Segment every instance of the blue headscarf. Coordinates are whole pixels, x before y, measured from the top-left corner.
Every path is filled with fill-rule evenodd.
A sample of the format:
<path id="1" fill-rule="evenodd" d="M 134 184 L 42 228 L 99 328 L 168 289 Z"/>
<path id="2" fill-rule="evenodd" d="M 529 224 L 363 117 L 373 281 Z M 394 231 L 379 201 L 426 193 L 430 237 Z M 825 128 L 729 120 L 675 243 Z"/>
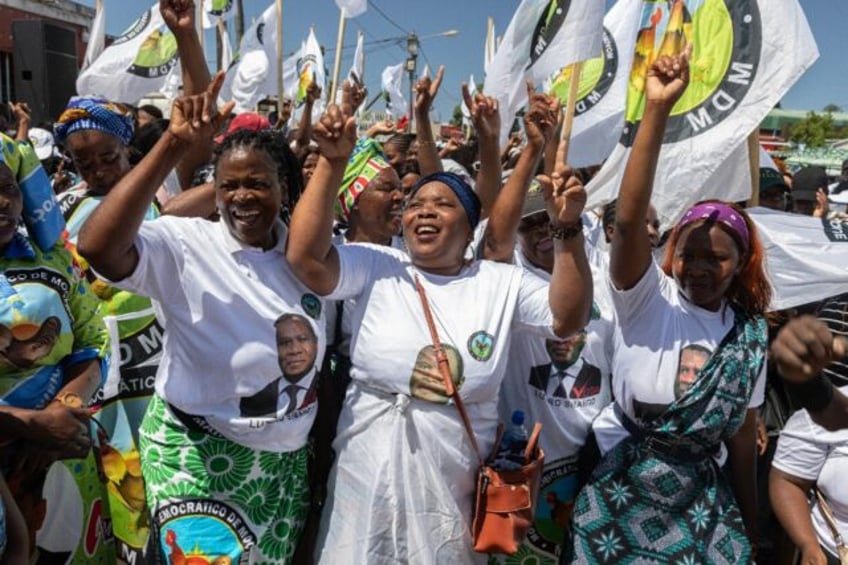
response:
<path id="1" fill-rule="evenodd" d="M 76 97 L 71 99 L 68 106 L 58 119 L 54 129 L 57 142 L 64 143 L 68 136 L 72 133 L 83 130 L 98 130 L 117 137 L 125 145 L 129 145 L 133 135 L 134 121 L 132 114 L 126 106 L 100 98 L 92 97 Z"/>
<path id="2" fill-rule="evenodd" d="M 420 179 L 409 194 L 410 198 L 416 194 L 421 187 L 431 182 L 439 182 L 444 184 L 450 188 L 457 197 L 465 212 L 470 226 L 473 231 L 476 228 L 480 220 L 481 210 L 482 206 L 479 198 L 469 184 L 463 180 L 460 176 L 454 173 L 442 172 L 437 172 L 428 175 Z"/>

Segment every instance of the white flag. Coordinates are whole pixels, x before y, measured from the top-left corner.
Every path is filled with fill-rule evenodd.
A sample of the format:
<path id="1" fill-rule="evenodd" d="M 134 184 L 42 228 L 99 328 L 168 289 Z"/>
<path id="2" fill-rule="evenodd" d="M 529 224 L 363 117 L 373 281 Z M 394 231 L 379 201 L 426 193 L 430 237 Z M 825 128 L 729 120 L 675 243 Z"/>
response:
<path id="1" fill-rule="evenodd" d="M 397 120 L 408 113 L 407 103 L 403 94 L 402 83 L 405 64 L 401 62 L 400 64 L 386 67 L 382 72 L 381 79 L 382 91 L 387 97 L 387 112 L 393 119 Z"/>
<path id="2" fill-rule="evenodd" d="M 493 18 L 489 17 L 488 20 L 487 33 L 484 48 L 484 70 L 487 74 L 491 62 L 494 58 L 496 50 L 496 38 Z"/>
<path id="3" fill-rule="evenodd" d="M 232 63 L 233 59 L 231 45 L 225 24 L 221 23 L 216 27 L 220 38 L 222 48 L 221 51 L 221 69 L 226 71 Z"/>
<path id="4" fill-rule="evenodd" d="M 642 11 L 642 0 L 619 0 L 604 17 L 603 45 L 600 56 L 584 62 L 577 97 L 568 159 L 570 166 L 581 167 L 601 164 L 611 154 L 621 135 L 624 125 L 624 112 L 633 51 Z M 564 106 L 567 102 L 571 73 L 570 67 L 564 67 L 553 78 L 551 88 L 546 87 L 546 91 L 551 91 L 559 97 Z"/>
<path id="5" fill-rule="evenodd" d="M 501 116 L 501 145 L 505 144 L 516 114 L 527 102 L 525 81 L 529 79 L 540 85 L 553 73 L 565 65 L 594 57 L 601 49 L 602 42 L 603 2 L 596 0 L 522 0 L 505 33 L 504 37 L 488 67 L 484 89 L 485 93 L 498 99 Z"/>
<path id="6" fill-rule="evenodd" d="M 105 10 L 103 0 L 96 1 L 96 13 L 89 34 L 89 38 L 81 71 L 87 69 L 99 56 L 103 52 L 105 44 Z"/>
<path id="7" fill-rule="evenodd" d="M 349 79 L 353 82 L 364 84 L 364 73 L 365 69 L 364 50 L 364 35 L 360 31 L 357 38 L 357 43 L 353 58 L 352 66 L 348 74 Z"/>
<path id="8" fill-rule="evenodd" d="M 346 18 L 354 18 L 364 13 L 367 9 L 367 0 L 334 0 L 337 6 L 344 14 Z"/>
<path id="9" fill-rule="evenodd" d="M 205 30 L 216 26 L 219 21 L 226 21 L 231 17 L 234 12 L 235 0 L 203 0 L 202 26 Z"/>
<path id="10" fill-rule="evenodd" d="M 689 86 L 670 114 L 657 171 L 652 201 L 665 224 L 673 223 L 691 203 L 707 198 L 732 199 L 725 184 L 708 182 L 730 156 L 819 55 L 814 39 L 797 0 L 730 0 L 726 2 L 676 0 L 668 9 L 664 3 L 647 3 L 634 49 L 634 60 L 629 83 L 624 133 L 602 169 L 587 187 L 590 207 L 615 198 L 645 104 L 644 86 L 647 70 L 658 55 L 681 52 L 687 43 L 693 45 Z"/>
<path id="11" fill-rule="evenodd" d="M 824 299 L 844 292 L 848 286 L 848 271 L 845 267 L 848 262 L 848 223 L 837 219 L 831 220 L 796 214 L 780 212 L 764 208 L 754 208 L 747 211 L 756 225 L 765 250 L 767 272 L 774 291 L 771 310 L 781 310 Z"/>
<path id="12" fill-rule="evenodd" d="M 286 83 L 294 88 L 287 87 L 287 92 L 291 92 L 295 105 L 293 116 L 298 121 L 303 112 L 302 108 L 307 96 L 307 89 L 311 82 L 315 82 L 324 92 L 326 88 L 326 76 L 323 55 L 313 29 L 311 29 L 308 37 L 302 49 L 302 53 L 296 62 L 296 83 Z M 320 96 L 314 104 L 312 111 L 312 119 L 314 124 L 322 116 L 325 107 L 324 96 Z M 285 81 L 290 80 L 284 76 Z"/>
<path id="13" fill-rule="evenodd" d="M 173 34 L 167 29 L 161 16 L 157 3 L 149 9 L 126 31 L 101 54 L 94 63 L 78 76 L 76 84 L 77 93 L 81 95 L 99 95 L 114 101 L 134 104 L 145 95 L 161 89 L 178 59 L 176 40 Z"/>
<path id="14" fill-rule="evenodd" d="M 464 102 L 465 101 L 461 101 L 460 104 L 462 115 L 462 121 L 464 126 L 469 127 L 473 125 L 472 122 L 470 111 Z M 477 88 L 475 80 L 473 74 L 469 76 L 468 87 L 469 94 L 472 100 L 477 93 Z"/>

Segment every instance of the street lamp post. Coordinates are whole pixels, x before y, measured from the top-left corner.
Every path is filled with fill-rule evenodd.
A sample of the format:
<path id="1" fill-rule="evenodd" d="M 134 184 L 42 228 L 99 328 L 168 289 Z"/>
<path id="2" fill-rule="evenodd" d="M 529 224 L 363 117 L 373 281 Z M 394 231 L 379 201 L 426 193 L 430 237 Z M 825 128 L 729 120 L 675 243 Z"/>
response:
<path id="1" fill-rule="evenodd" d="M 410 91 L 409 106 L 409 120 L 410 130 L 411 132 L 414 118 L 414 97 L 415 99 L 414 85 L 417 61 L 419 49 L 419 40 L 416 34 L 412 33 L 407 38 L 407 49 L 409 57 L 406 61 L 406 69 L 409 75 L 409 87 Z"/>

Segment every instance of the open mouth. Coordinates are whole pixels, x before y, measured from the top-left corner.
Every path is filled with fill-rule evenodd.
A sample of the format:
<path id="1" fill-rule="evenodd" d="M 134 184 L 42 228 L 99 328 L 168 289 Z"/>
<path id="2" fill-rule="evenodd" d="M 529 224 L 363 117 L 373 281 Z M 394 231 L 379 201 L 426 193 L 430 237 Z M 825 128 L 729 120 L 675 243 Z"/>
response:
<path id="1" fill-rule="evenodd" d="M 16 227 L 17 223 L 16 218 L 5 214 L 0 214 L 0 229 L 5 229 L 11 227 Z"/>
<path id="2" fill-rule="evenodd" d="M 260 215 L 260 210 L 245 210 L 233 209 L 231 213 L 232 217 L 236 220 L 242 223 L 252 225 L 259 219 Z"/>

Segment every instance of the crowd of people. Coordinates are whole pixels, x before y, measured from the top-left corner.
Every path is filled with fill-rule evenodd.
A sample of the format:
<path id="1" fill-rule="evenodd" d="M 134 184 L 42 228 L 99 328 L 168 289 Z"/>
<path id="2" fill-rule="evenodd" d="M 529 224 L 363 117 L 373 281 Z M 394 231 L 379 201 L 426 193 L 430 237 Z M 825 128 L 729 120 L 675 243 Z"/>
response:
<path id="1" fill-rule="evenodd" d="M 559 101 L 528 86 L 529 107 L 522 117 L 523 142 L 500 146 L 498 101 L 462 90 L 474 126 L 468 139 L 437 140 L 428 121 L 445 69 L 415 85 L 413 133 L 384 121 L 362 132 L 355 115 L 366 96 L 361 84 L 345 82 L 340 101 L 313 124 L 310 109 L 322 92 L 311 84 L 300 121 L 290 128 L 290 105 L 270 119 L 250 112 L 232 116 L 233 102 L 217 105 L 224 75 L 209 76 L 188 1 L 160 0 L 161 14 L 177 40 L 185 87 L 166 119 L 156 107 L 133 107 L 89 95 L 73 99 L 55 123 L 33 127 L 26 104 L 12 104 L 13 121 L 1 125 L 0 186 L 0 563 L 513 563 L 838 563 L 848 531 L 848 293 L 790 311 L 772 312 L 766 250 L 744 203 L 696 201 L 674 226 L 662 226 L 650 201 L 666 122 L 689 81 L 688 53 L 660 56 L 647 72 L 645 109 L 616 200 L 597 210 L 586 209 L 586 185 L 599 167 L 574 170 L 558 157 L 563 117 Z M 540 422 L 545 461 L 533 524 L 517 556 L 475 554 L 470 531 L 477 460 L 441 373 L 421 299 L 426 299 L 481 453 L 493 452 L 497 426 L 521 409 L 529 422 Z M 826 171 L 811 166 L 797 172 L 760 169 L 758 206 L 841 221 L 829 207 Z M 64 232 L 52 235 L 39 223 L 46 209 L 64 216 Z"/>

